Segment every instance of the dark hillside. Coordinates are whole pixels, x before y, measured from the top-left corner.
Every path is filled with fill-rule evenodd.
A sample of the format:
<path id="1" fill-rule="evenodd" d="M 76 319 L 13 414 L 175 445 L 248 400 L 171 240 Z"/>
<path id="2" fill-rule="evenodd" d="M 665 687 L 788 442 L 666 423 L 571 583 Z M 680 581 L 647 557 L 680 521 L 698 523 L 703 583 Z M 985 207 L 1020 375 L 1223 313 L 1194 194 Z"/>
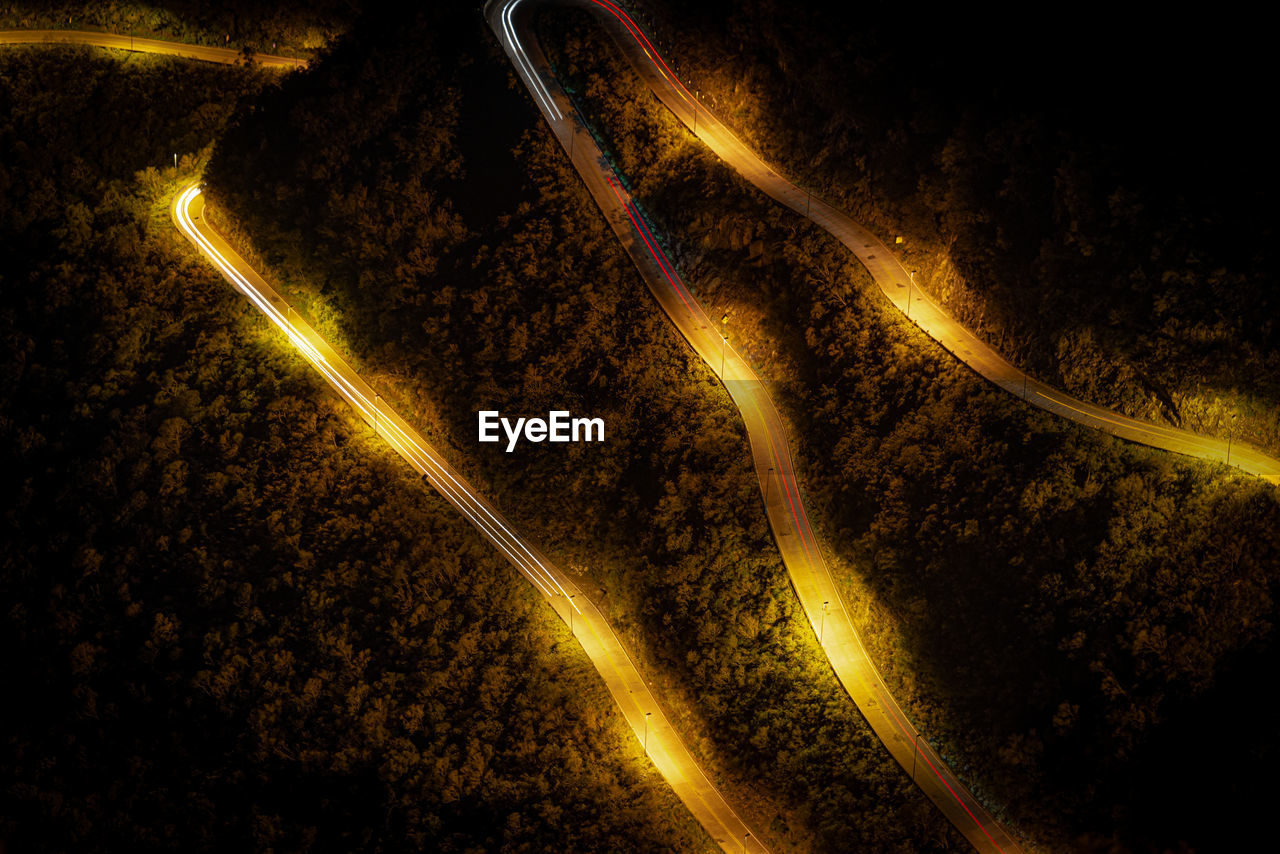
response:
<path id="1" fill-rule="evenodd" d="M 1274 754 L 1278 731 L 1266 715 L 1250 712 L 1248 748 L 1223 751 L 1224 721 L 1257 705 L 1274 659 L 1275 588 L 1280 577 L 1280 505 L 1275 487 L 1223 469 L 1121 442 L 1031 409 L 975 377 L 901 317 L 836 241 L 760 195 L 715 159 L 650 96 L 620 98 L 641 86 L 586 15 L 548 12 L 544 21 L 552 56 L 597 130 L 601 132 L 685 275 L 714 318 L 728 311 L 731 341 L 771 383 L 793 425 L 807 490 L 873 651 L 902 701 L 960 772 L 1032 837 L 1064 850 L 1156 850 L 1241 845 L 1265 832 L 1266 810 L 1238 814 L 1234 805 L 1266 798 L 1256 760 Z M 1216 818 L 1227 811 L 1236 816 L 1227 828 Z"/>
<path id="2" fill-rule="evenodd" d="M 1266 32 L 1239 16 L 1162 12 L 1123 14 L 1118 7 L 1072 6 L 1043 19 L 950 6 L 904 14 L 901 6 L 771 2 L 679 4 L 656 0 L 657 30 L 684 73 L 756 147 L 890 239 L 903 234 L 905 258 L 932 292 L 1015 362 L 1085 398 L 1135 414 L 1218 436 L 1235 435 L 1280 452 L 1280 303 L 1276 302 L 1277 164 L 1258 122 L 1258 105 L 1274 100 Z"/>
<path id="3" fill-rule="evenodd" d="M 524 89 L 510 86 L 509 64 L 475 10 L 432 7 L 413 18 L 367 19 L 321 68 L 244 111 L 221 143 L 208 174 L 211 197 L 238 220 L 275 272 L 332 326 L 371 375 L 407 379 L 406 409 L 431 414 L 435 440 L 562 566 L 577 572 L 673 707 L 696 752 L 778 850 L 944 851 L 956 836 L 895 768 L 838 687 L 818 652 L 769 540 L 742 431 L 722 390 L 669 327 L 546 129 Z M 552 407 L 605 419 L 608 440 L 597 445 L 523 445 L 513 453 L 476 442 L 476 410 L 495 409 L 511 415 L 542 415 Z M 475 145 L 476 116 L 488 114 L 491 139 Z"/>
<path id="4" fill-rule="evenodd" d="M 0 849 L 8 851 L 563 851 L 702 849 L 708 842 L 642 756 L 585 656 L 526 584 L 456 512 L 425 488 L 174 229 L 165 206 L 179 179 L 189 182 L 238 101 L 277 79 L 233 68 L 78 50 L 5 48 L 0 53 L 0 477 L 0 682 L 4 687 L 4 726 L 0 738 Z"/>

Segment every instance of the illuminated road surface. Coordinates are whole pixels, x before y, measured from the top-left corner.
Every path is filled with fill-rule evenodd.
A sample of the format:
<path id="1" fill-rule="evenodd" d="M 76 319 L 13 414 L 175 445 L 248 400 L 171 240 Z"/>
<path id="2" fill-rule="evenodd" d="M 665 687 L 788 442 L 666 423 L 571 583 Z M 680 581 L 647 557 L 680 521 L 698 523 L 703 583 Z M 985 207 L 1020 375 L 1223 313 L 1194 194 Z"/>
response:
<path id="1" fill-rule="evenodd" d="M 649 69 L 645 79 L 674 79 L 669 71 L 655 71 L 656 54 L 650 46 L 639 47 L 626 15 L 602 0 L 490 0 L 485 13 L 517 70 L 618 237 L 639 268 L 652 293 L 695 351 L 721 376 L 745 422 L 770 524 L 797 595 L 838 678 L 884 745 L 951 822 L 981 852 L 1015 852 L 1022 849 L 946 765 L 900 710 L 862 645 L 810 525 L 796 479 L 783 424 L 765 388 L 748 363 L 723 340 L 714 322 L 689 292 L 589 133 L 576 122 L 574 108 L 551 74 L 547 60 L 532 32 L 529 10 L 540 1 L 594 9 L 629 52 L 638 51 Z M 708 135 L 718 137 L 718 125 L 709 125 Z M 704 132 L 701 112 L 698 121 L 699 136 Z"/>
<path id="2" fill-rule="evenodd" d="M 72 44 L 111 48 L 182 57 L 224 64 L 239 64 L 247 61 L 242 53 L 234 49 L 202 46 L 98 32 L 67 30 L 12 30 L 0 32 L 0 44 Z M 252 64 L 280 68 L 293 68 L 305 66 L 307 60 L 264 54 L 254 54 Z"/>
<path id="3" fill-rule="evenodd" d="M 411 465 L 490 540 L 524 574 L 565 622 L 589 657 L 650 760 L 709 835 L 726 851 L 768 852 L 768 848 L 750 830 L 705 775 L 670 724 L 649 687 L 603 616 L 567 577 L 528 542 L 363 381 L 265 281 L 203 220 L 204 199 L 196 185 L 177 195 L 171 210 L 175 223 L 224 276 L 278 326 L 329 383 Z M 80 31 L 0 31 L 0 44 L 78 44 L 180 56 L 226 64 L 244 62 L 238 51 Z M 257 55 L 253 60 L 268 67 L 304 67 L 305 61 L 282 57 Z"/>
<path id="4" fill-rule="evenodd" d="M 203 216 L 204 200 L 197 185 L 177 195 L 171 213 L 179 228 L 238 290 L 245 294 L 288 338 L 334 388 L 428 482 L 473 523 L 537 589 L 571 629 L 603 679 L 614 700 L 655 766 L 705 829 L 727 851 L 767 851 L 709 781 L 669 723 L 651 691 L 604 617 L 568 578 L 521 535 L 403 419 L 385 404 L 372 388 L 209 226 Z"/>
<path id="5" fill-rule="evenodd" d="M 884 744 L 936 804 L 980 851 L 1018 851 L 1018 847 L 905 718 L 863 649 L 811 530 L 797 484 L 780 418 L 754 371 L 717 333 L 712 322 L 685 287 L 589 135 L 582 129 L 518 8 L 546 0 L 490 0 L 485 13 L 517 70 L 662 306 L 701 357 L 721 376 L 745 419 L 769 518 L 797 593 L 838 677 Z M 228 278 L 277 323 L 329 381 L 414 467 L 477 525 L 537 587 L 563 619 L 573 609 L 576 633 L 639 739 L 647 738 L 650 757 L 700 822 L 726 850 L 764 850 L 694 763 L 604 619 L 562 574 L 529 545 L 349 369 L 199 217 L 202 199 L 194 188 L 181 195 L 174 209 L 175 221 Z M 606 0 L 555 0 L 593 10 L 647 84 L 718 155 L 775 200 L 806 215 L 835 235 L 863 262 L 890 301 L 963 362 L 994 383 L 1044 409 L 1123 438 L 1211 460 L 1228 461 L 1228 443 L 1123 416 L 1076 399 L 1023 374 L 950 317 L 917 287 L 883 244 L 840 211 L 807 194 L 773 171 L 693 98 L 628 17 Z M 135 50 L 232 64 L 244 61 L 238 51 L 80 31 L 0 31 L 0 44 L 65 43 Z M 1231 443 L 1229 463 L 1280 483 L 1280 462 L 1243 443 Z M 255 63 L 288 68 L 306 65 L 303 60 L 257 54 Z"/>
<path id="6" fill-rule="evenodd" d="M 1035 406 L 1071 420 L 1134 442 L 1215 462 L 1222 462 L 1280 484 L 1280 460 L 1246 443 L 1202 436 L 1180 429 L 1133 418 L 1081 400 L 1025 374 L 952 317 L 926 293 L 912 284 L 908 273 L 886 245 L 843 212 L 804 191 L 773 170 L 706 109 L 680 81 L 635 24 L 608 0 L 547 0 L 593 10 L 638 73 L 664 104 L 727 164 L 771 198 L 815 222 L 841 241 L 864 265 L 886 297 L 916 325 L 975 372 L 1005 390 Z M 544 88 L 559 93 L 559 87 L 543 68 Z M 506 7 L 530 5 L 530 0 L 505 0 Z M 557 120 L 555 130 L 563 137 L 568 133 L 563 121 Z"/>

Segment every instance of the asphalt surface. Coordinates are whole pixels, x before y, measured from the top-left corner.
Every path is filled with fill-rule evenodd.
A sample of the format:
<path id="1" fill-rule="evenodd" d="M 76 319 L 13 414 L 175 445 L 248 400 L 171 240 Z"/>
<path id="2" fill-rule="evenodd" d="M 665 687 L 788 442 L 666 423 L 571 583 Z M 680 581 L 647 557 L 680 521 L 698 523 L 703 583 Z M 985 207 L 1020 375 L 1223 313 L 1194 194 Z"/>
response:
<path id="1" fill-rule="evenodd" d="M 175 197 L 171 214 L 179 229 L 217 268 L 228 281 L 255 304 L 280 329 L 344 400 L 429 483 L 479 529 L 535 588 L 566 623 L 587 654 L 649 759 L 703 827 L 727 851 L 767 851 L 703 772 L 664 713 L 662 706 L 600 611 L 565 574 L 523 536 L 409 424 L 394 411 L 308 323 L 229 246 L 203 216 L 204 198 L 195 184 Z"/>
<path id="2" fill-rule="evenodd" d="M 69 30 L 0 30 L 0 44 L 84 45 L 174 56 L 224 64 L 252 64 L 276 68 L 294 68 L 306 66 L 306 60 L 266 54 L 253 54 L 251 58 L 234 49 L 193 45 L 100 32 Z"/>
<path id="3" fill-rule="evenodd" d="M 764 163 L 693 97 L 626 14 L 607 0 L 490 0 L 485 14 L 519 74 L 659 302 L 696 351 L 723 380 L 745 420 L 768 516 L 800 600 L 838 677 L 892 755 L 979 851 L 1019 851 L 1018 844 L 956 777 L 898 707 L 863 648 L 813 534 L 795 476 L 782 422 L 765 388 L 748 363 L 724 339 L 676 273 L 623 186 L 576 117 L 532 33 L 526 12 L 539 2 L 590 8 L 657 96 L 718 155 L 769 196 L 825 227 L 863 262 L 886 297 L 924 331 L 980 375 L 1035 406 L 1129 440 L 1204 459 L 1221 461 L 1280 483 L 1280 461 L 1244 443 L 1222 441 L 1124 416 L 1072 397 L 1021 372 L 957 322 L 917 286 L 886 246 L 845 214 L 803 191 Z M 331 384 L 429 482 L 474 523 L 534 585 L 573 629 L 653 762 L 712 837 L 727 851 L 767 851 L 704 775 L 662 713 L 660 705 L 601 615 L 571 581 L 525 540 L 340 358 L 202 219 L 203 198 L 194 187 L 176 197 L 174 221 L 228 279 L 273 320 Z M 238 51 L 92 32 L 52 31 L 0 31 L 0 44 L 80 44 L 178 56 L 230 65 L 247 61 Z M 305 60 L 258 54 L 251 61 L 267 67 L 300 67 Z"/>
<path id="4" fill-rule="evenodd" d="M 863 264 L 887 299 L 928 335 L 976 373 L 1029 404 L 1068 419 L 1130 441 L 1202 459 L 1223 463 L 1280 484 L 1280 460 L 1246 443 L 1219 439 L 1126 416 L 1081 400 L 1024 373 L 952 317 L 921 288 L 912 284 L 908 271 L 882 241 L 843 212 L 802 189 L 769 166 L 730 131 L 683 84 L 636 25 L 611 0 L 504 0 L 504 7 L 526 7 L 543 2 L 592 10 L 648 86 L 718 157 L 771 198 L 823 227 L 845 245 Z M 549 74 L 543 84 L 548 91 L 559 91 L 558 83 Z M 562 120 L 557 118 L 552 127 L 563 136 Z"/>
<path id="5" fill-rule="evenodd" d="M 651 87 L 673 98 L 690 98 L 687 113 L 692 124 L 692 100 L 641 33 L 621 9 L 604 0 L 492 0 L 485 9 L 490 24 L 551 127 L 659 304 L 700 357 L 720 376 L 744 419 L 770 523 L 796 593 L 840 682 L 887 749 L 942 812 L 980 852 L 1015 852 L 1023 849 L 958 778 L 898 706 L 866 652 L 812 530 L 797 480 L 783 423 L 765 387 L 748 362 L 726 343 L 716 324 L 693 296 L 658 244 L 631 197 L 585 128 L 555 77 L 531 27 L 532 9 L 539 4 L 573 6 L 592 10 Z M 698 136 L 714 141 L 713 149 L 735 155 L 727 144 L 731 137 L 713 118 L 706 123 L 699 107 Z M 777 176 L 766 166 L 759 166 L 763 177 Z"/>
<path id="6" fill-rule="evenodd" d="M 587 654 L 648 758 L 715 843 L 726 851 L 768 854 L 769 849 L 738 815 L 700 767 L 664 713 L 662 705 L 599 610 L 566 575 L 529 542 L 365 382 L 269 284 L 249 266 L 203 218 L 204 200 L 197 184 L 176 195 L 170 210 L 175 223 L 230 283 L 253 302 L 281 330 L 342 398 L 429 483 L 475 525 L 526 578 L 564 621 Z M 238 51 L 83 31 L 0 31 L 0 44 L 74 44 L 163 54 L 236 65 L 247 61 Z M 289 68 L 304 66 L 306 61 L 283 57 L 255 55 L 253 61 L 268 67 Z"/>

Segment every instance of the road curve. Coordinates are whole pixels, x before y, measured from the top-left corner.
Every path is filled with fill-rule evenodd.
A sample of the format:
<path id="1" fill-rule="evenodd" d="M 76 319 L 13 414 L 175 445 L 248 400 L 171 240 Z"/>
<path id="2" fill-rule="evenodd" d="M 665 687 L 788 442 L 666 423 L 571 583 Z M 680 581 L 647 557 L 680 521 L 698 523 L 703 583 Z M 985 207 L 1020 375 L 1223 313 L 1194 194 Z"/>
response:
<path id="1" fill-rule="evenodd" d="M 246 295 L 289 339 L 345 401 L 429 483 L 479 529 L 536 589 L 564 621 L 587 654 L 649 758 L 698 821 L 725 851 L 769 851 L 708 779 L 666 717 L 659 702 L 602 614 L 565 574 L 530 543 L 363 380 L 268 283 L 242 259 L 203 217 L 204 199 L 197 184 L 177 194 L 170 211 L 179 229 L 234 287 Z"/>
<path id="2" fill-rule="evenodd" d="M 1245 442 L 1218 439 L 1124 415 L 1078 399 L 1018 369 L 951 316 L 922 289 L 913 285 L 910 274 L 882 241 L 842 211 L 803 190 L 771 168 L 728 129 L 682 83 L 635 23 L 611 0 L 553 0 L 560 4 L 593 10 L 626 57 L 658 98 L 725 162 L 773 200 L 814 221 L 843 243 L 862 263 L 889 301 L 952 355 L 992 383 L 1039 408 L 1130 441 L 1202 459 L 1225 463 L 1274 483 L 1280 483 L 1280 460 Z M 518 6 L 527 0 L 508 0 L 503 5 Z"/>
<path id="3" fill-rule="evenodd" d="M 554 3 L 593 10 L 655 90 L 685 91 L 627 13 L 608 0 L 488 0 L 486 18 L 567 154 L 660 305 L 700 357 L 720 376 L 744 419 L 771 527 L 796 593 L 840 682 L 887 749 L 958 830 L 981 852 L 1018 852 L 1022 848 L 946 764 L 898 706 L 864 648 L 814 535 L 795 474 L 783 423 L 765 387 L 748 363 L 726 342 L 669 261 L 633 199 L 577 116 L 574 108 L 554 76 L 532 29 L 530 12 L 536 5 Z M 724 131 L 710 123 L 706 133 L 720 145 Z M 702 112 L 699 106 L 698 133 L 703 134 Z M 777 176 L 761 164 L 765 176 Z"/>
<path id="4" fill-rule="evenodd" d="M 713 840 L 726 851 L 768 854 L 769 849 L 738 816 L 693 758 L 613 630 L 589 598 L 481 496 L 330 347 L 301 316 L 242 259 L 203 217 L 204 199 L 197 184 L 175 195 L 170 214 L 181 232 L 216 266 L 222 275 L 268 316 L 342 397 L 447 500 L 469 519 L 531 583 L 565 622 L 594 665 L 650 760 Z M 81 31 L 0 31 L 0 44 L 77 44 L 163 54 L 227 64 L 242 63 L 246 58 L 232 50 Z M 305 66 L 307 62 L 284 57 L 258 55 L 252 60 L 269 67 L 288 68 Z"/>
<path id="5" fill-rule="evenodd" d="M 1134 442 L 1206 460 L 1225 463 L 1280 485 L 1280 460 L 1245 442 L 1218 439 L 1126 416 L 1072 396 L 1019 370 L 955 319 L 918 286 L 914 286 L 910 275 L 886 244 L 842 211 L 800 188 L 766 164 L 706 108 L 678 78 L 637 25 L 611 0 L 554 0 L 562 4 L 593 10 L 618 46 L 649 87 L 680 120 L 719 157 L 769 197 L 818 224 L 843 243 L 866 268 L 887 299 L 923 331 L 979 375 L 1030 404 L 1076 422 Z M 505 6 L 518 6 L 524 0 L 506 0 Z"/>
<path id="6" fill-rule="evenodd" d="M 307 64 L 306 60 L 267 54 L 253 54 L 250 58 L 235 49 L 194 45 L 101 32 L 70 30 L 0 30 L 0 45 L 35 44 L 70 44 L 119 49 L 156 54 L 168 55 L 223 64 L 251 64 L 284 69 L 303 67 Z"/>

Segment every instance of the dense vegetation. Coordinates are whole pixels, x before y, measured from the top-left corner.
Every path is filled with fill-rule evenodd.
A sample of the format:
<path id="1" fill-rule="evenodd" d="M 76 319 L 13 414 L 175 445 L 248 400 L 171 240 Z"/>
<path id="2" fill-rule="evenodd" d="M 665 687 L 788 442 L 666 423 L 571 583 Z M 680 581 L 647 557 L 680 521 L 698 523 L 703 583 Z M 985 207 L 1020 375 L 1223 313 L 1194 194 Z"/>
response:
<path id="1" fill-rule="evenodd" d="M 509 64 L 474 11 L 429 9 L 415 18 L 370 18 L 318 68 L 244 110 L 220 145 L 208 172 L 208 194 L 241 223 L 276 280 L 285 281 L 351 350 L 368 376 L 395 376 L 413 388 L 403 407 L 422 414 L 441 446 L 457 445 L 453 458 L 561 565 L 577 572 L 645 665 L 695 749 L 777 850 L 929 851 L 961 844 L 947 825 L 897 770 L 835 683 L 817 650 L 769 540 L 740 425 L 726 397 L 670 329 L 525 95 L 511 83 Z M 475 442 L 477 409 L 536 416 L 553 407 L 605 419 L 608 440 L 602 445 L 521 445 L 514 454 Z"/>
<path id="2" fill-rule="evenodd" d="M 266 4 L 249 0 L 225 0 L 216 3 L 203 0 L 152 0 L 144 3 L 127 0 L 61 0 L 34 2 L 20 0 L 0 6 L 0 29 L 70 29 L 99 30 L 188 43 L 231 47 L 235 49 L 309 58 L 343 32 L 362 6 L 361 0 L 287 0 Z"/>
<path id="3" fill-rule="evenodd" d="M 846 4 L 816 0 L 798 5 L 767 0 L 691 3 L 653 0 L 659 35 L 708 102 L 762 152 L 886 237 L 906 236 L 905 255 L 923 283 L 972 328 L 1038 376 L 1103 405 L 1219 436 L 1236 435 L 1280 453 L 1280 326 L 1277 322 L 1276 162 L 1264 137 L 1249 130 L 1255 81 L 1267 79 L 1265 36 L 1227 17 L 1118 16 L 1099 9 L 1060 16 L 1049 31 L 971 15 L 962 7 L 934 8 L 905 20 L 897 7 L 859 7 L 855 20 Z M 1240 124 L 1213 122 L 1209 115 L 1242 117 Z"/>
<path id="4" fill-rule="evenodd" d="M 164 203 L 198 159 L 184 158 L 183 173 L 153 167 L 175 151 L 207 152 L 238 99 L 262 89 L 265 79 L 247 70 L 149 58 L 120 61 L 89 51 L 4 49 L 0 55 L 0 457 L 4 513 L 0 520 L 0 638 L 6 721 L 0 748 L 0 848 L 13 851 L 332 850 L 540 851 L 705 850 L 712 846 L 643 757 L 586 658 L 525 582 L 448 506 L 424 488 L 173 229 Z"/>
<path id="5" fill-rule="evenodd" d="M 627 97 L 642 85 L 588 16 L 557 13 L 543 19 L 551 56 L 669 243 L 676 261 L 716 317 L 728 310 L 735 343 L 772 382 L 796 425 L 808 487 L 851 593 L 870 587 L 876 602 L 866 626 L 889 680 L 959 769 L 1035 838 L 1069 849 L 1223 848 L 1257 837 L 1269 819 L 1252 769 L 1276 756 L 1277 726 L 1249 700 L 1250 684 L 1265 680 L 1277 661 L 1272 628 L 1280 566 L 1280 504 L 1274 487 L 1163 453 L 1123 444 L 1030 409 L 978 380 L 899 317 L 841 245 L 761 196 L 707 153 L 651 96 Z M 1245 751 L 1223 750 L 1220 733 L 1244 710 L 1250 733 Z"/>

